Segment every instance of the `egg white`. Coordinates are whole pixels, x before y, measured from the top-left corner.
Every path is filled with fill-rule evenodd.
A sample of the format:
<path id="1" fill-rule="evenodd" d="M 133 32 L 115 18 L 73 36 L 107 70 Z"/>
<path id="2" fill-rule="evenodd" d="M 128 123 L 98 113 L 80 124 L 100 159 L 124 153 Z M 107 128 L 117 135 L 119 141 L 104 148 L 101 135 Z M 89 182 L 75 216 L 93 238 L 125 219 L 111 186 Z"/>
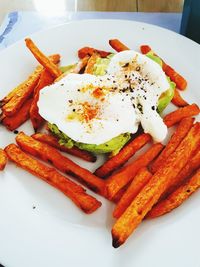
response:
<path id="1" fill-rule="evenodd" d="M 56 124 L 60 131 L 64 133 L 76 142 L 80 142 L 88 144 L 102 144 L 123 133 L 136 133 L 140 121 L 144 131 L 151 134 L 155 141 L 161 141 L 166 137 L 167 129 L 162 119 L 156 111 L 156 107 L 160 95 L 169 88 L 169 84 L 164 73 L 159 65 L 150 59 L 134 51 L 129 50 L 118 53 L 112 58 L 107 70 L 106 76 L 98 76 L 87 74 L 69 74 L 58 82 L 42 89 L 40 93 L 38 104 L 40 114 L 44 119 L 53 124 Z M 77 119 L 68 120 L 68 117 L 72 112 L 73 103 L 84 103 L 84 101 L 93 105 L 98 105 L 100 113 L 89 122 Z M 134 71 L 130 72 L 130 79 L 126 80 L 123 64 L 130 63 L 135 59 L 140 67 L 140 72 Z M 114 88 L 115 90 L 107 91 L 104 101 L 93 96 L 92 92 L 96 87 L 105 88 Z M 129 82 L 133 82 L 142 79 L 142 84 L 136 83 L 135 89 L 130 92 L 124 91 L 123 88 L 129 87 Z M 138 108 L 138 104 L 142 105 L 142 111 Z M 89 86 L 88 90 L 81 90 Z M 74 112 L 78 109 L 73 108 Z"/>

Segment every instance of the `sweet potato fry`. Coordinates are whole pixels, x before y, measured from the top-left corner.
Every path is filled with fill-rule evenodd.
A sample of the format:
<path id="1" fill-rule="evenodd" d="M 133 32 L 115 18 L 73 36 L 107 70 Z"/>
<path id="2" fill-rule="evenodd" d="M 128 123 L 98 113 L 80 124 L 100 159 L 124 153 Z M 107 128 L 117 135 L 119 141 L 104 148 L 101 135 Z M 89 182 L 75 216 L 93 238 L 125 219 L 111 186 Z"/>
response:
<path id="1" fill-rule="evenodd" d="M 154 207 L 147 215 L 146 218 L 153 218 L 161 216 L 169 212 L 178 207 L 191 195 L 199 188 L 200 188 L 200 168 L 194 175 L 193 177 L 189 179 L 189 181 L 182 185 L 175 191 L 167 197 L 167 198 L 160 202 L 156 205 Z"/>
<path id="2" fill-rule="evenodd" d="M 105 194 L 105 184 L 103 180 L 99 178 L 94 175 L 89 171 L 88 170 L 81 167 L 66 157 L 61 154 L 54 148 L 46 144 L 36 140 L 31 137 L 28 136 L 21 132 L 17 135 L 16 140 L 18 145 L 25 151 L 33 155 L 34 156 L 38 157 L 47 162 L 53 164 L 56 168 L 65 173 L 70 174 L 76 177 L 79 181 L 83 183 L 87 186 L 94 191 L 103 195 Z"/>
<path id="3" fill-rule="evenodd" d="M 131 203 L 133 200 L 141 190 L 148 182 L 152 176 L 152 174 L 146 169 L 148 168 L 141 168 L 141 169 L 136 175 L 133 179 L 130 185 L 119 201 L 115 208 L 113 212 L 113 217 L 118 218 L 119 218 Z"/>
<path id="4" fill-rule="evenodd" d="M 61 151 L 66 152 L 70 154 L 78 157 L 89 162 L 95 162 L 96 160 L 96 156 L 91 153 L 87 151 L 82 150 L 76 147 L 75 146 L 71 148 L 67 148 L 66 146 L 62 145 L 60 145 L 57 138 L 51 135 L 42 133 L 38 133 L 31 136 L 33 137 L 33 138 L 39 141 L 43 142 L 60 150 Z"/>
<path id="5" fill-rule="evenodd" d="M 173 153 L 183 139 L 191 128 L 193 124 L 194 120 L 194 118 L 188 117 L 189 118 L 185 118 L 181 121 L 176 130 L 172 136 L 170 140 L 166 146 L 157 158 L 153 163 L 151 167 L 151 172 L 154 173 L 159 169 L 170 155 L 172 153 Z"/>
<path id="6" fill-rule="evenodd" d="M 183 107 L 188 105 L 188 104 L 182 97 L 177 89 L 175 87 L 174 93 L 173 100 L 172 98 L 172 103 L 178 107 Z"/>
<path id="7" fill-rule="evenodd" d="M 170 127 L 176 124 L 182 120 L 183 118 L 190 117 L 194 116 L 199 114 L 200 110 L 197 104 L 192 104 L 178 109 L 173 112 L 172 112 L 168 114 L 164 117 L 164 123 L 168 126 L 166 127 Z"/>
<path id="8" fill-rule="evenodd" d="M 160 152 L 163 148 L 164 147 L 162 144 L 158 143 L 152 146 L 149 150 L 137 158 L 135 161 L 119 170 L 116 174 L 114 174 L 108 178 L 106 182 L 107 196 L 110 199 L 112 199 L 118 191 L 122 188 L 133 179 L 136 174 L 142 167 L 146 167 Z"/>
<path id="9" fill-rule="evenodd" d="M 100 57 L 104 58 L 111 54 L 111 52 L 108 52 L 100 50 L 90 47 L 84 47 L 78 50 L 78 56 L 81 60 L 82 59 L 87 56 L 92 56 L 93 53 L 97 53 L 101 56 Z"/>
<path id="10" fill-rule="evenodd" d="M 41 74 L 43 70 L 43 67 L 39 65 L 40 66 L 37 66 L 35 70 L 28 78 L 28 79 L 14 89 L 5 97 L 1 100 L 1 104 L 3 113 L 7 116 L 12 116 L 18 112 L 18 111 L 25 102 L 32 94 L 34 90 L 34 89 L 38 82 Z M 60 58 L 60 55 L 56 54 L 49 57 L 49 59 L 53 62 L 58 62 Z"/>
<path id="11" fill-rule="evenodd" d="M 63 74 L 62 73 L 58 66 L 51 61 L 50 62 L 49 58 L 44 55 L 38 48 L 35 44 L 30 38 L 26 38 L 25 41 L 26 45 L 31 52 L 37 60 L 44 68 L 48 70 L 51 75 L 55 78 L 59 78 L 58 77 Z"/>
<path id="12" fill-rule="evenodd" d="M 176 83 L 178 89 L 183 90 L 185 89 L 187 85 L 187 81 L 178 73 L 172 68 L 163 61 L 158 55 L 154 53 L 155 56 L 159 57 L 162 61 L 162 66 L 163 70 L 167 76 L 169 76 L 172 81 Z M 141 52 L 144 54 L 148 53 L 149 52 L 153 50 L 147 45 L 142 45 L 140 48 Z"/>
<path id="13" fill-rule="evenodd" d="M 33 101 L 30 108 L 30 118 L 35 132 L 42 126 L 45 120 L 40 116 L 39 111 L 37 104 L 37 103 L 39 99 L 39 93 L 42 88 L 53 83 L 54 79 L 50 73 L 49 74 L 48 70 L 44 69 L 41 74 L 39 81 L 35 89 L 34 90 L 34 96 Z"/>
<path id="14" fill-rule="evenodd" d="M 181 185 L 185 182 L 186 182 L 189 177 L 190 179 L 190 177 L 194 171 L 196 171 L 200 166 L 200 151 L 198 147 L 196 152 L 195 150 L 195 152 L 194 155 L 189 159 L 187 163 L 175 178 L 171 181 L 169 183 L 166 189 L 161 196 L 159 200 L 159 201 L 166 198 L 170 194 L 174 191 Z"/>
<path id="15" fill-rule="evenodd" d="M 2 121 L 2 123 L 8 130 L 12 131 L 16 129 L 29 119 L 29 111 L 33 100 L 31 97 L 30 99 L 26 101 L 20 109 L 15 115 L 11 117 L 6 117 L 6 115 Z"/>
<path id="16" fill-rule="evenodd" d="M 154 174 L 150 180 L 139 193 L 119 219 L 115 223 L 112 230 L 113 242 L 113 247 L 118 247 L 123 244 L 130 235 L 136 228 L 140 224 L 142 220 L 155 204 L 165 190 L 170 181 L 174 179 L 190 158 L 194 151 L 199 147 L 200 143 L 200 123 L 196 123 L 191 129 L 187 135 L 182 141 L 178 147 L 168 158 L 162 168 L 161 168 Z"/>
<path id="17" fill-rule="evenodd" d="M 131 50 L 119 40 L 117 39 L 112 39 L 108 41 L 110 42 L 109 43 L 112 48 L 118 52 L 124 51 L 127 50 Z"/>
<path id="18" fill-rule="evenodd" d="M 27 80 L 27 81 L 20 85 L 18 91 L 17 89 L 17 93 L 13 95 L 9 102 L 7 102 L 4 106 L 3 104 L 2 110 L 6 117 L 7 116 L 12 116 L 16 114 L 25 102 L 32 94 L 34 90 L 34 89 L 38 82 L 42 71 L 43 70 L 42 66 L 38 66 L 34 72 Z"/>
<path id="19" fill-rule="evenodd" d="M 0 148 L 0 171 L 4 170 L 5 167 L 7 162 L 7 158 L 6 154 L 3 149 Z"/>
<path id="20" fill-rule="evenodd" d="M 134 154 L 148 142 L 151 140 L 151 136 L 148 134 L 141 134 L 141 135 L 137 137 L 134 139 L 121 149 L 121 151 L 115 156 L 109 159 L 101 166 L 96 170 L 94 174 L 100 177 L 105 177 L 109 175 L 115 170 L 126 163 Z"/>
<path id="21" fill-rule="evenodd" d="M 97 60 L 99 57 L 100 56 L 96 53 L 93 53 L 89 59 L 87 65 L 86 65 L 84 73 L 93 74 L 94 66 L 95 65 Z"/>
<path id="22" fill-rule="evenodd" d="M 86 213 L 91 213 L 101 206 L 101 202 L 100 202 L 93 197 L 89 195 L 85 192 L 85 189 L 75 183 L 66 177 L 62 175 L 53 168 L 51 168 L 32 158 L 25 153 L 21 150 L 14 144 L 9 144 L 5 149 L 7 156 L 20 167 L 42 179 L 43 180 L 59 190 L 67 196 L 82 210 Z"/>

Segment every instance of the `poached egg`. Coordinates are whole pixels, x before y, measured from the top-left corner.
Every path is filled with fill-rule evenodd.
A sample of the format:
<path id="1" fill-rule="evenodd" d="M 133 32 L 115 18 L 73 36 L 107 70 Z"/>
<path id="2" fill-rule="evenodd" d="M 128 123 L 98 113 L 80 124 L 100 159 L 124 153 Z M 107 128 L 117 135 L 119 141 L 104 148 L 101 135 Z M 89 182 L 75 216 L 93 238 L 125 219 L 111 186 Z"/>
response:
<path id="1" fill-rule="evenodd" d="M 140 122 L 145 133 L 149 133 L 155 141 L 159 142 L 163 141 L 167 134 L 167 128 L 157 111 L 158 100 L 162 93 L 169 89 L 169 84 L 165 75 L 161 67 L 155 62 L 143 55 L 131 50 L 118 53 L 113 56 L 107 69 L 106 75 L 102 76 L 97 76 L 89 74 L 69 74 L 58 82 L 46 87 L 41 90 L 38 105 L 40 115 L 46 120 L 52 124 L 56 124 L 59 129 L 74 141 L 89 144 L 102 144 L 123 133 L 135 133 L 138 129 Z"/>

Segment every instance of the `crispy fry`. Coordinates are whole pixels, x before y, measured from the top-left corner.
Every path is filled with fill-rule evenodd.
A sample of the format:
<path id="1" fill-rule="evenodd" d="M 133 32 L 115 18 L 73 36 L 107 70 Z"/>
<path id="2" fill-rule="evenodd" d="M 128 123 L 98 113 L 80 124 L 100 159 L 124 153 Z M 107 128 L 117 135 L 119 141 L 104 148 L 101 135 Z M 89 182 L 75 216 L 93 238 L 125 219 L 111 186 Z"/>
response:
<path id="1" fill-rule="evenodd" d="M 28 78 L 28 79 L 14 89 L 5 97 L 1 100 L 2 109 L 3 113 L 7 116 L 12 116 L 18 112 L 18 111 L 28 98 L 30 98 L 31 94 L 33 93 L 34 89 L 38 82 L 41 74 L 43 70 L 43 66 L 37 66 L 35 70 Z M 56 54 L 51 56 L 48 58 L 54 62 L 58 62 L 60 58 L 60 55 Z"/>
<path id="2" fill-rule="evenodd" d="M 57 78 L 62 74 L 61 70 L 57 67 L 57 65 L 53 63 L 53 62 L 49 60 L 49 58 L 44 55 L 38 48 L 35 44 L 30 38 L 26 38 L 25 41 L 26 45 L 31 52 L 37 60 L 44 68 L 48 70 L 51 75 L 55 78 Z"/>
<path id="3" fill-rule="evenodd" d="M 19 110 L 25 102 L 32 94 L 34 90 L 34 89 L 38 82 L 42 71 L 43 70 L 42 66 L 38 66 L 35 70 L 33 74 L 22 84 L 19 87 L 16 94 L 13 95 L 9 102 L 6 103 L 2 108 L 2 110 L 6 117 L 7 116 L 14 116 Z"/>
<path id="4" fill-rule="evenodd" d="M 151 51 L 151 50 L 150 46 L 146 45 L 141 45 L 140 48 L 142 54 L 146 54 Z"/>
<path id="5" fill-rule="evenodd" d="M 2 123 L 8 130 L 12 131 L 16 129 L 29 119 L 29 111 L 33 100 L 31 97 L 30 99 L 26 101 L 20 109 L 15 115 L 11 117 L 6 117 L 6 115 L 2 121 Z"/>
<path id="6" fill-rule="evenodd" d="M 76 156 L 89 162 L 95 162 L 96 160 L 96 156 L 91 153 L 87 151 L 82 150 L 76 147 L 75 146 L 71 148 L 67 148 L 66 146 L 62 145 L 60 145 L 57 138 L 51 135 L 42 133 L 38 133 L 31 136 L 33 137 L 33 138 L 39 141 L 43 142 L 60 150 L 61 151 L 66 152 L 72 155 Z"/>
<path id="7" fill-rule="evenodd" d="M 113 217 L 118 218 L 122 215 L 125 210 L 126 210 L 133 200 L 141 190 L 149 181 L 152 176 L 152 174 L 146 169 L 148 168 L 141 168 L 140 170 L 133 179 L 130 185 L 119 201 L 115 208 L 113 212 Z"/>
<path id="8" fill-rule="evenodd" d="M 100 177 L 105 177 L 109 175 L 115 170 L 126 163 L 134 154 L 148 142 L 151 140 L 151 136 L 148 134 L 141 134 L 141 135 L 137 137 L 134 139 L 121 149 L 121 151 L 115 156 L 109 159 L 101 166 L 96 170 L 94 174 Z"/>
<path id="9" fill-rule="evenodd" d="M 173 153 L 183 139 L 191 128 L 193 124 L 194 120 L 194 118 L 188 117 L 189 118 L 185 118 L 181 121 L 176 130 L 172 136 L 170 140 L 166 146 L 154 162 L 151 167 L 151 172 L 154 173 L 162 166 L 171 153 Z"/>
<path id="10" fill-rule="evenodd" d="M 122 215 L 117 221 L 113 227 L 112 231 L 113 241 L 113 246 L 118 247 L 123 244 L 130 235 L 136 228 L 140 224 L 142 220 L 155 204 L 165 190 L 170 181 L 174 179 L 190 158 L 194 151 L 199 147 L 200 143 L 200 123 L 196 123 L 191 129 L 187 135 L 182 141 L 178 147 L 168 158 L 162 168 L 157 171 L 132 202 L 130 205 Z"/>
<path id="11" fill-rule="evenodd" d="M 178 207 L 191 195 L 199 188 L 200 188 L 200 168 L 194 175 L 193 177 L 189 179 L 190 180 L 183 185 L 182 185 L 175 191 L 167 197 L 167 198 L 155 205 L 153 209 L 148 213 L 146 218 L 153 218 L 161 216 L 169 212 Z"/>
<path id="12" fill-rule="evenodd" d="M 172 103 L 178 107 L 183 107 L 188 105 L 188 104 L 182 97 L 177 89 L 175 87 L 174 93 L 173 100 L 172 98 Z"/>
<path id="13" fill-rule="evenodd" d="M 0 171 L 4 170 L 5 167 L 7 162 L 7 156 L 4 150 L 0 148 Z"/>
<path id="14" fill-rule="evenodd" d="M 148 45 L 142 45 L 140 48 L 141 52 L 144 54 L 148 53 L 148 52 L 152 51 L 155 56 L 159 57 L 162 61 L 162 66 L 163 70 L 167 76 L 169 76 L 172 81 L 176 83 L 178 89 L 183 90 L 185 89 L 187 85 L 187 81 L 178 73 L 172 68 L 168 65 L 156 54 L 153 51 Z"/>
<path id="15" fill-rule="evenodd" d="M 105 194 L 105 185 L 104 181 L 94 175 L 89 171 L 88 170 L 81 167 L 66 157 L 61 154 L 54 148 L 46 144 L 36 140 L 31 137 L 28 136 L 21 132 L 17 135 L 16 140 L 18 145 L 25 151 L 33 155 L 34 156 L 38 157 L 47 162 L 52 164 L 61 171 L 65 173 L 70 174 L 74 176 L 79 179 L 79 181 L 83 183 L 87 186 L 94 191 L 103 195 Z"/>
<path id="16" fill-rule="evenodd" d="M 44 69 L 41 74 L 39 81 L 35 89 L 34 90 L 34 96 L 33 101 L 30 108 L 30 118 L 35 132 L 42 126 L 45 120 L 40 116 L 39 111 L 37 104 L 37 103 L 39 99 L 39 93 L 42 88 L 53 83 L 54 79 L 50 73 L 45 69 Z"/>
<path id="17" fill-rule="evenodd" d="M 189 177 L 190 179 L 190 177 L 194 171 L 196 171 L 200 166 L 200 151 L 198 147 L 196 152 L 195 150 L 195 152 L 194 155 L 189 159 L 187 163 L 175 178 L 171 181 L 169 183 L 166 189 L 161 196 L 159 200 L 159 201 L 166 198 L 170 194 L 174 191 L 181 185 L 185 182 L 186 182 Z"/>
<path id="18" fill-rule="evenodd" d="M 116 193 L 112 200 L 113 202 L 117 204 L 120 200 L 126 191 L 129 186 L 130 186 L 131 182 L 130 182 L 127 184 L 121 189 Z"/>
<path id="19" fill-rule="evenodd" d="M 173 112 L 172 112 L 168 114 L 164 117 L 164 123 L 168 126 L 166 127 L 170 127 L 176 124 L 182 120 L 183 118 L 190 117 L 194 116 L 199 114 L 200 110 L 197 104 L 192 104 L 178 109 Z"/>
<path id="20" fill-rule="evenodd" d="M 131 181 L 139 170 L 143 167 L 147 166 L 160 152 L 163 148 L 164 147 L 162 144 L 158 143 L 152 146 L 149 150 L 140 156 L 133 162 L 119 170 L 117 173 L 109 177 L 106 182 L 107 194 L 108 199 L 112 199 L 119 190 L 124 187 L 127 183 Z"/>
<path id="21" fill-rule="evenodd" d="M 32 158 L 25 153 L 21 150 L 14 144 L 9 144 L 5 149 L 9 159 L 16 163 L 18 166 L 35 175 L 51 185 L 59 190 L 67 196 L 82 210 L 86 213 L 91 213 L 97 209 L 101 206 L 101 202 L 100 202 L 93 197 L 89 195 L 85 192 L 85 189 L 75 183 L 66 177 L 62 175 L 53 168 L 51 168 Z"/>
<path id="22" fill-rule="evenodd" d="M 86 65 L 84 73 L 93 74 L 94 66 L 95 65 L 97 60 L 99 57 L 100 56 L 96 53 L 93 53 L 88 61 L 87 65 Z"/>
<path id="23" fill-rule="evenodd" d="M 109 39 L 109 43 L 112 48 L 118 52 L 125 51 L 125 50 L 129 50 L 130 49 L 119 40 L 117 39 L 111 39 L 110 41 Z"/>
<path id="24" fill-rule="evenodd" d="M 82 59 L 87 56 L 92 56 L 93 53 L 97 53 L 101 56 L 100 57 L 104 58 L 111 54 L 111 52 L 108 52 L 104 51 L 89 47 L 84 47 L 78 50 L 78 56 L 81 60 Z"/>

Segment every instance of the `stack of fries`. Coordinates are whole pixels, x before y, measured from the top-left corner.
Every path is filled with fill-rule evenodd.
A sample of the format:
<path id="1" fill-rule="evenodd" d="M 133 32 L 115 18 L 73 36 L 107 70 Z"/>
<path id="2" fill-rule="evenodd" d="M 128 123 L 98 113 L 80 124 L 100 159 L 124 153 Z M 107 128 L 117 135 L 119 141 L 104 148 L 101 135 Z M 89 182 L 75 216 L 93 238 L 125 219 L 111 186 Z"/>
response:
<path id="1" fill-rule="evenodd" d="M 166 146 L 160 143 L 151 144 L 151 147 L 133 161 L 125 165 L 141 148 L 152 141 L 149 134 L 142 133 L 133 139 L 116 155 L 108 158 L 106 162 L 93 173 L 81 167 L 59 152 L 60 151 L 68 153 L 90 162 L 95 162 L 96 156 L 86 151 L 81 150 L 76 147 L 70 149 L 60 145 L 57 138 L 49 134 L 39 132 L 29 136 L 21 131 L 16 137 L 17 144 L 10 144 L 4 150 L 0 148 L 0 170 L 4 169 L 8 158 L 22 168 L 40 178 L 56 188 L 67 196 L 82 210 L 88 214 L 93 212 L 101 206 L 101 202 L 87 193 L 85 189 L 71 180 L 71 176 L 76 179 L 86 187 L 116 204 L 112 216 L 117 219 L 112 229 L 113 246 L 116 248 L 123 244 L 144 218 L 154 218 L 166 214 L 182 204 L 186 199 L 200 187 L 200 122 L 194 122 L 194 116 L 199 114 L 199 107 L 195 104 L 189 105 L 181 96 L 178 89 L 184 90 L 188 84 L 185 79 L 162 60 L 163 64 L 163 70 L 177 86 L 172 102 L 180 108 L 164 117 L 164 121 L 167 127 L 178 125 Z M 40 64 L 26 81 L 22 83 L 1 100 L 1 123 L 9 130 L 13 131 L 30 118 L 35 132 L 39 130 L 45 122 L 38 112 L 37 102 L 39 98 L 39 91 L 44 87 L 60 79 L 64 76 L 57 65 L 60 60 L 60 55 L 56 54 L 48 57 L 43 54 L 30 39 L 26 39 L 26 45 Z M 106 57 L 111 53 L 88 47 L 78 50 L 79 62 L 71 72 L 78 73 L 92 73 L 95 63 L 99 57 Z M 110 45 L 118 52 L 130 49 L 115 38 L 109 41 Z M 145 54 L 152 50 L 149 46 L 143 45 L 140 51 Z M 36 157 L 55 167 L 53 168 L 37 160 Z M 57 171 L 61 171 L 63 175 Z"/>

